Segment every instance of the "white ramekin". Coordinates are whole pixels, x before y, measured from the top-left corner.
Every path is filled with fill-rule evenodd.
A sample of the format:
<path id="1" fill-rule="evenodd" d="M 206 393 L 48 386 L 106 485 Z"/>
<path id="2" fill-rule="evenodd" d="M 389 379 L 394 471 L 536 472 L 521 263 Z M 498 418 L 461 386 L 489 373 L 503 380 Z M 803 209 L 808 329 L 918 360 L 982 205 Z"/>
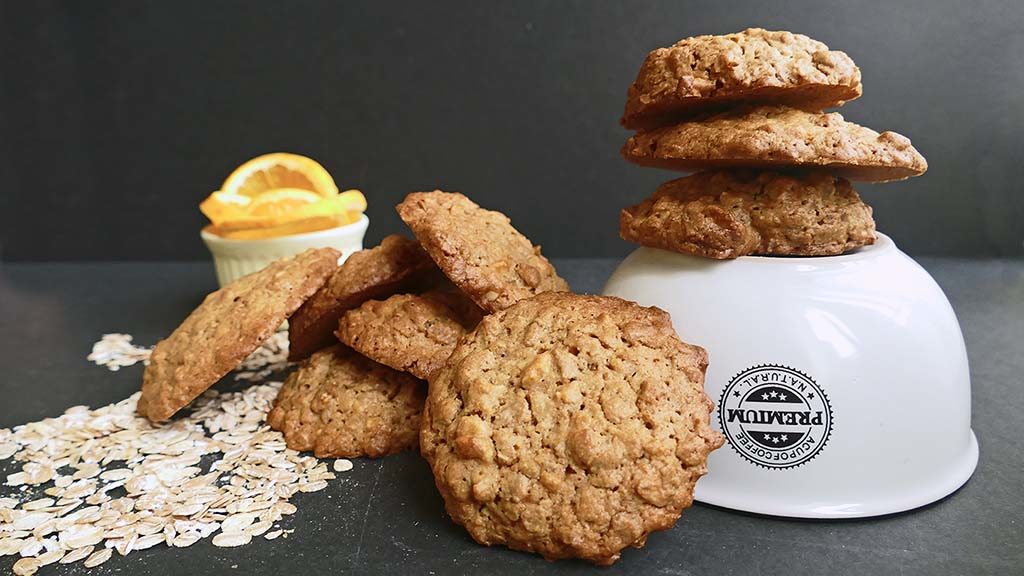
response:
<path id="1" fill-rule="evenodd" d="M 224 238 L 205 231 L 201 231 L 201 237 L 212 254 L 219 285 L 223 286 L 243 276 L 261 269 L 273 261 L 292 256 L 310 248 L 331 247 L 339 250 L 342 254 L 341 262 L 354 252 L 362 249 L 364 236 L 369 224 L 368 216 L 362 215 L 359 220 L 350 224 L 334 228 L 301 234 L 264 239 L 245 240 Z"/>

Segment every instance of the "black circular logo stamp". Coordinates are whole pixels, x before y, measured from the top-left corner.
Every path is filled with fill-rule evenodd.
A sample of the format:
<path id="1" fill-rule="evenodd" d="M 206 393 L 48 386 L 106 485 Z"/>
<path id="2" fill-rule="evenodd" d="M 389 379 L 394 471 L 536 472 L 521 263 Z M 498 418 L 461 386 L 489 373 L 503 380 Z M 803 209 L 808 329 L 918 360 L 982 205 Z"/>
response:
<path id="1" fill-rule="evenodd" d="M 833 414 L 826 394 L 813 378 L 793 368 L 769 364 L 752 367 L 734 376 L 723 391 L 718 410 L 719 421 L 731 447 L 748 461 L 767 468 L 782 469 L 796 467 L 814 458 L 826 445 L 833 427 Z"/>

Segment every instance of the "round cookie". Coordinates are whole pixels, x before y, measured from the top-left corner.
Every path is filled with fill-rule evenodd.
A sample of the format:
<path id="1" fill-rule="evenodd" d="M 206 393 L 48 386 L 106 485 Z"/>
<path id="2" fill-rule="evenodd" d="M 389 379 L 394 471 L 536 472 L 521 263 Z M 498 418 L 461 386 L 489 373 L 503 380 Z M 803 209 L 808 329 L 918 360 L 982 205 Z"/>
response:
<path id="1" fill-rule="evenodd" d="M 863 203 L 848 181 L 822 172 L 789 175 L 766 172 L 718 171 L 699 173 L 662 184 L 653 195 L 639 204 L 621 212 L 620 233 L 623 239 L 647 246 L 710 258 L 727 259 L 747 255 L 823 256 L 840 254 L 875 242 L 875 228 L 871 208 Z"/>
<path id="2" fill-rule="evenodd" d="M 817 113 L 782 107 L 759 107 L 733 110 L 698 120 L 636 134 L 629 139 L 621 151 L 626 159 L 644 166 L 689 171 L 723 168 L 781 169 L 787 167 L 826 168 L 836 174 L 853 180 L 874 181 L 892 181 L 920 175 L 927 171 L 927 163 L 905 136 L 889 131 L 881 133 L 846 121 L 837 113 Z"/>
<path id="3" fill-rule="evenodd" d="M 367 300 L 384 298 L 398 292 L 413 288 L 431 274 L 440 275 L 434 263 L 417 242 L 396 234 L 385 237 L 377 247 L 353 253 L 334 273 L 322 288 L 297 310 L 289 320 L 289 359 L 293 361 L 300 360 L 336 341 L 333 335 L 339 319 L 344 312 L 360 305 Z"/>
<path id="4" fill-rule="evenodd" d="M 704 349 L 679 341 L 667 313 L 616 298 L 545 292 L 485 318 L 473 332 L 464 338 L 431 382 L 421 428 L 421 452 L 429 462 L 450 517 L 483 545 L 501 544 L 554 559 L 577 557 L 599 564 L 612 564 L 626 546 L 642 547 L 649 532 L 670 528 L 692 501 L 693 484 L 706 472 L 706 456 L 723 443 L 723 436 L 708 426 L 712 404 L 702 389 L 707 359 Z"/>
<path id="5" fill-rule="evenodd" d="M 806 36 L 783 31 L 770 31 L 757 28 L 727 35 L 690 37 L 666 48 L 659 48 L 649 53 L 628 93 L 622 125 L 630 129 L 648 129 L 724 108 L 738 103 L 787 105 L 807 110 L 819 110 L 840 105 L 862 95 L 860 70 L 846 53 L 831 50 L 824 44 Z"/>
<path id="6" fill-rule="evenodd" d="M 267 418 L 268 425 L 283 433 L 288 447 L 300 451 L 312 450 L 317 457 L 378 457 L 417 447 L 421 414 L 426 392 L 426 384 L 409 375 L 376 363 L 341 345 L 336 345 L 313 354 L 285 382 Z"/>
<path id="7" fill-rule="evenodd" d="M 395 295 L 383 301 L 371 300 L 356 308 L 345 313 L 340 320 L 336 334 L 339 340 L 368 357 L 392 368 L 410 373 L 419 378 L 428 379 L 447 359 L 459 339 L 478 324 L 483 312 L 463 293 L 434 290 L 420 295 L 407 294 Z"/>
<path id="8" fill-rule="evenodd" d="M 319 289 L 338 266 L 339 252 L 330 248 L 308 250 L 291 258 L 279 260 L 208 295 L 171 335 L 157 344 L 153 350 L 143 376 L 142 394 L 138 402 L 138 413 L 154 422 L 166 420 L 233 369 L 265 340 L 308 298 Z"/>
<path id="9" fill-rule="evenodd" d="M 546 291 L 568 291 L 568 286 L 536 246 L 516 230 L 504 214 L 483 209 L 461 194 L 436 191 L 411 193 L 396 209 L 431 257 L 454 284 L 473 299 L 480 307 L 489 312 L 503 309 L 522 299 Z"/>

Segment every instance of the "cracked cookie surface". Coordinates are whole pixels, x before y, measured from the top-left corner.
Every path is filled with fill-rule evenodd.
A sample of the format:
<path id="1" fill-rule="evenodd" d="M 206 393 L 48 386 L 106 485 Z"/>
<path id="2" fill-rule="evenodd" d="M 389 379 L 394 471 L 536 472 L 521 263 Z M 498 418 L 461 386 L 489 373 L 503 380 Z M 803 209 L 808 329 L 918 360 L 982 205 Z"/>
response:
<path id="1" fill-rule="evenodd" d="M 704 349 L 679 341 L 666 312 L 611 297 L 544 293 L 484 318 L 474 332 L 462 339 L 448 360 L 432 379 L 421 430 L 421 451 L 429 462 L 450 517 L 483 545 L 501 544 L 554 559 L 578 557 L 600 564 L 612 564 L 625 546 L 642 547 L 649 532 L 670 528 L 692 501 L 693 484 L 706 472 L 706 456 L 723 443 L 723 437 L 708 426 L 712 404 L 702 389 L 707 359 Z"/>
<path id="2" fill-rule="evenodd" d="M 431 257 L 454 284 L 473 299 L 480 307 L 489 312 L 503 309 L 522 299 L 546 291 L 568 291 L 568 286 L 536 246 L 514 228 L 503 213 L 483 209 L 462 194 L 435 191 L 410 193 L 396 210 Z"/>
<path id="3" fill-rule="evenodd" d="M 333 333 L 342 314 L 368 300 L 385 298 L 391 295 L 411 288 L 433 274 L 440 275 L 433 262 L 417 242 L 396 234 L 385 237 L 377 247 L 353 253 L 332 275 L 321 289 L 299 308 L 289 320 L 289 359 L 294 361 L 306 358 L 314 352 L 336 342 Z"/>
<path id="4" fill-rule="evenodd" d="M 840 105 L 861 95 L 861 71 L 845 52 L 831 50 L 823 43 L 800 34 L 760 29 L 749 29 L 734 34 L 698 36 L 684 39 L 669 47 L 656 49 L 649 53 L 629 91 L 621 123 L 628 129 L 648 129 L 723 108 L 736 103 L 786 105 L 809 110 L 819 110 Z"/>
<path id="5" fill-rule="evenodd" d="M 732 168 L 779 170 L 787 167 L 822 168 L 852 180 L 875 181 L 899 180 L 923 174 L 927 169 L 927 163 L 906 137 L 891 131 L 880 133 L 847 121 L 837 113 L 817 113 L 782 107 L 765 106 L 753 108 L 744 107 L 697 120 L 638 133 L 628 139 L 621 151 L 625 158 L 639 165 L 686 171 Z"/>
<path id="6" fill-rule="evenodd" d="M 141 397 L 138 402 L 138 412 L 152 421 L 165 421 L 233 369 L 265 340 L 308 298 L 320 288 L 336 268 L 340 253 L 330 248 L 308 250 L 294 257 L 273 262 L 263 269 L 243 277 L 208 295 L 171 335 L 156 344 L 144 373 Z"/>
<path id="7" fill-rule="evenodd" d="M 847 180 L 819 172 L 787 175 L 767 172 L 722 171 L 700 173 L 663 183 L 653 195 L 637 205 L 623 210 L 620 217 L 620 233 L 623 239 L 651 247 L 716 259 L 728 259 L 746 255 L 823 256 L 840 254 L 875 242 L 875 228 L 871 208 L 863 202 Z"/>
<path id="8" fill-rule="evenodd" d="M 428 379 L 447 359 L 459 339 L 478 324 L 483 313 L 465 294 L 435 290 L 420 295 L 410 294 L 395 295 L 383 301 L 372 300 L 344 314 L 340 320 L 336 334 L 339 340 L 373 360 L 423 379 Z"/>
<path id="9" fill-rule="evenodd" d="M 312 354 L 285 382 L 267 419 L 269 426 L 283 433 L 288 447 L 300 451 L 313 451 L 317 457 L 377 457 L 417 447 L 421 414 L 426 392 L 426 383 L 406 374 L 379 364 L 342 345 L 337 345 Z"/>

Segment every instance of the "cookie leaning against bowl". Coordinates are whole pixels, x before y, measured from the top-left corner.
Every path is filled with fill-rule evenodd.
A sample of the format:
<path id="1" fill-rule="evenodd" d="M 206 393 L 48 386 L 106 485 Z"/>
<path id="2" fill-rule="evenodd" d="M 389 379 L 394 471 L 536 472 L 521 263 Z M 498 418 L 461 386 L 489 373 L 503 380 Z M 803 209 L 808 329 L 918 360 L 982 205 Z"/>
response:
<path id="1" fill-rule="evenodd" d="M 455 285 L 468 295 L 484 310 L 492 312 L 508 307 L 517 301 L 546 291 L 568 291 L 568 284 L 559 277 L 551 264 L 529 240 L 512 227 L 509 219 L 502 213 L 483 209 L 462 194 L 435 191 L 411 193 L 397 208 L 398 213 L 436 263 Z"/>
<path id="2" fill-rule="evenodd" d="M 894 132 L 880 133 L 846 121 L 837 113 L 817 113 L 782 107 L 759 107 L 733 110 L 701 119 L 636 134 L 629 139 L 621 151 L 625 158 L 639 165 L 686 171 L 694 171 L 723 168 L 744 168 L 778 170 L 788 167 L 823 168 L 852 180 L 875 181 L 892 181 L 920 175 L 927 171 L 927 163 L 907 138 Z"/>
<path id="3" fill-rule="evenodd" d="M 312 450 L 317 457 L 377 457 L 417 447 L 421 414 L 426 392 L 426 383 L 377 363 L 340 344 L 313 354 L 285 382 L 266 420 L 271 427 L 282 432 L 289 448 L 300 451 Z"/>
<path id="4" fill-rule="evenodd" d="M 319 289 L 338 266 L 339 252 L 330 248 L 308 250 L 294 257 L 277 261 L 208 295 L 169 337 L 159 342 L 153 350 L 143 376 L 142 394 L 138 402 L 138 412 L 152 421 L 165 421 L 233 369 L 265 340 L 308 298 Z"/>
<path id="5" fill-rule="evenodd" d="M 626 546 L 641 547 L 650 532 L 670 528 L 692 501 L 693 485 L 705 472 L 707 455 L 723 443 L 723 437 L 709 426 L 712 404 L 702 389 L 707 359 L 704 349 L 679 341 L 666 312 L 616 298 L 545 292 L 485 318 L 473 332 L 465 337 L 431 381 L 421 429 L 421 451 L 429 463 L 451 519 L 465 527 L 476 541 L 486 545 L 501 544 L 554 559 L 578 557 L 600 564 L 612 564 Z"/>
<path id="6" fill-rule="evenodd" d="M 440 276 L 435 264 L 417 242 L 396 234 L 385 237 L 379 245 L 371 249 L 355 252 L 334 273 L 324 286 L 296 311 L 289 321 L 289 359 L 294 361 L 306 358 L 314 352 L 337 341 L 332 335 L 342 314 L 368 300 L 384 298 L 392 294 L 412 288 L 433 274 Z"/>
<path id="7" fill-rule="evenodd" d="M 344 314 L 340 320 L 336 334 L 339 340 L 373 360 L 426 380 L 441 366 L 451 353 L 459 339 L 478 324 L 484 313 L 463 293 L 434 290 L 420 295 L 408 294 L 395 295 L 383 301 L 372 300 Z"/>
<path id="8" fill-rule="evenodd" d="M 637 205 L 621 211 L 620 232 L 623 239 L 652 247 L 717 259 L 728 259 L 746 255 L 826 256 L 839 254 L 875 242 L 875 228 L 871 208 L 863 203 L 848 181 L 822 172 L 787 175 L 767 172 L 720 171 L 699 173 L 662 184 L 653 195 Z"/>
<path id="9" fill-rule="evenodd" d="M 849 56 L 809 37 L 784 31 L 749 29 L 742 32 L 718 36 L 700 36 L 684 39 L 667 48 L 659 48 L 649 53 L 629 90 L 622 125 L 630 129 L 648 129 L 723 108 L 737 103 L 786 105 L 808 110 L 819 110 L 840 105 L 862 95 L 860 70 Z"/>

